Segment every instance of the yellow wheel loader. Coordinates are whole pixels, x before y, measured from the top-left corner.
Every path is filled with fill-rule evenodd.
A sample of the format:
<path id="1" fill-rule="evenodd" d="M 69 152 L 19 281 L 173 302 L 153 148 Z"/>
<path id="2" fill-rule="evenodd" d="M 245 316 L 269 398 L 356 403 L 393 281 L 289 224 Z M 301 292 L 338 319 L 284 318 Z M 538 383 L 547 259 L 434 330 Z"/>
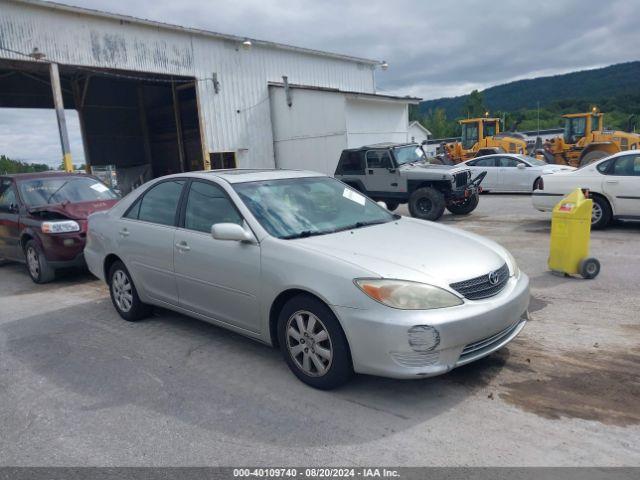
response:
<path id="1" fill-rule="evenodd" d="M 460 142 L 453 142 L 444 144 L 444 152 L 454 164 L 479 156 L 498 153 L 512 153 L 527 154 L 527 147 L 526 143 L 523 139 L 514 137 L 507 133 L 500 133 L 500 118 L 472 118 L 458 121 L 462 127 L 462 134 Z"/>
<path id="2" fill-rule="evenodd" d="M 545 144 L 545 148 L 536 152 L 538 157 L 542 156 L 547 163 L 564 164 L 576 167 L 583 166 L 601 158 L 624 150 L 640 149 L 640 135 L 635 133 L 629 133 L 621 131 L 605 130 L 603 126 L 603 114 L 594 109 L 592 112 L 586 113 L 564 114 L 564 131 L 563 136 L 554 138 Z"/>

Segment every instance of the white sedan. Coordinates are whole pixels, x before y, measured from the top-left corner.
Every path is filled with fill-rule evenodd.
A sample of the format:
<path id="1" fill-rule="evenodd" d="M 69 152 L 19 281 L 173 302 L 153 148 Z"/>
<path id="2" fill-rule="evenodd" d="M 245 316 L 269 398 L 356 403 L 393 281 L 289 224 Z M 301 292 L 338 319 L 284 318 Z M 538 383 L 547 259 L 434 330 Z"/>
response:
<path id="1" fill-rule="evenodd" d="M 483 172 L 488 172 L 481 185 L 484 191 L 499 192 L 531 192 L 537 188 L 542 175 L 566 171 L 572 171 L 576 169 L 570 166 L 549 164 L 543 161 L 525 155 L 515 154 L 495 154 L 474 158 L 463 163 L 471 169 L 473 178 Z"/>
<path id="2" fill-rule="evenodd" d="M 614 218 L 636 220 L 640 220 L 640 154 L 636 151 L 625 151 L 587 165 L 572 172 L 566 172 L 544 177 L 543 182 L 538 189 L 533 192 L 532 201 L 535 208 L 541 211 L 551 211 L 561 198 L 577 188 L 588 189 L 594 203 L 592 213 L 592 228 L 596 229 L 605 228 Z"/>

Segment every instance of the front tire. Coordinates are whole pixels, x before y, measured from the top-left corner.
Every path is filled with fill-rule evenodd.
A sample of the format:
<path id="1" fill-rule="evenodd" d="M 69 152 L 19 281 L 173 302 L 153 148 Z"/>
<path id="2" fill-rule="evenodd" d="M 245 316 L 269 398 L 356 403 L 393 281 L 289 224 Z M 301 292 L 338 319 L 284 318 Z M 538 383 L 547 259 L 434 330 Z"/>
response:
<path id="1" fill-rule="evenodd" d="M 612 211 L 610 206 L 608 202 L 604 197 L 598 196 L 592 197 L 593 203 L 592 215 L 591 222 L 591 228 L 595 230 L 602 229 L 606 228 L 611 221 L 612 217 Z"/>
<path id="2" fill-rule="evenodd" d="M 452 214 L 457 215 L 466 215 L 470 213 L 476 209 L 479 203 L 479 195 L 476 193 L 471 196 L 465 199 L 463 202 L 456 204 L 451 203 L 446 207 Z"/>
<path id="3" fill-rule="evenodd" d="M 350 351 L 345 335 L 337 319 L 331 310 L 318 299 L 309 295 L 299 295 L 286 302 L 278 317 L 278 339 L 280 348 L 286 363 L 297 378 L 315 388 L 325 390 L 334 389 L 346 383 L 353 373 Z"/>
<path id="4" fill-rule="evenodd" d="M 412 217 L 432 221 L 438 220 L 443 215 L 445 208 L 445 202 L 444 195 L 437 190 L 431 187 L 424 187 L 416 190 L 412 193 L 409 199 L 409 211 Z"/>
<path id="5" fill-rule="evenodd" d="M 49 264 L 44 254 L 44 253 L 35 240 L 29 240 L 24 247 L 25 259 L 29 275 L 34 282 L 38 284 L 42 284 L 50 282 L 55 279 L 55 271 Z"/>
<path id="6" fill-rule="evenodd" d="M 140 300 L 137 291 L 130 274 L 124 264 L 120 261 L 116 261 L 111 267 L 109 271 L 109 285 L 111 300 L 117 312 L 123 319 L 131 322 L 140 320 L 150 315 L 151 311 L 151 307 Z"/>

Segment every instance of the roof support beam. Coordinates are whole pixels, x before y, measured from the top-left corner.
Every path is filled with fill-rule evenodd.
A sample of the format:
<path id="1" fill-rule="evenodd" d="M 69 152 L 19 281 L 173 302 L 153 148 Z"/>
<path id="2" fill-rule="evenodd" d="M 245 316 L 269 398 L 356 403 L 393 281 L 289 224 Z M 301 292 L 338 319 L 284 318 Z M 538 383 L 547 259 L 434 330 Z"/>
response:
<path id="1" fill-rule="evenodd" d="M 50 76 L 55 110 L 58 123 L 61 144 L 63 156 L 63 163 L 66 172 L 73 172 L 73 165 L 65 116 L 60 78 L 58 66 L 56 63 L 50 63 Z"/>
<path id="2" fill-rule="evenodd" d="M 175 82 L 172 82 L 173 107 L 176 127 L 176 134 L 178 145 L 178 149 L 181 172 L 185 172 L 185 155 L 183 138 L 181 117 L 180 112 L 180 107 Z"/>

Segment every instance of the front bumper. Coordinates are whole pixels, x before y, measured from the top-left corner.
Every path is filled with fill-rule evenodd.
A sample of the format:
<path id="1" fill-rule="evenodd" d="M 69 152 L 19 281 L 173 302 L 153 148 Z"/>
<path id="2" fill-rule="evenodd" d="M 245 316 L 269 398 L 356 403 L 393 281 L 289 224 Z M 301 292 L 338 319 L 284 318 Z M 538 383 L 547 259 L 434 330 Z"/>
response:
<path id="1" fill-rule="evenodd" d="M 84 232 L 75 232 L 63 234 L 39 234 L 38 239 L 48 262 L 52 268 L 85 267 L 85 262 L 83 252 L 86 241 Z"/>
<path id="2" fill-rule="evenodd" d="M 455 307 L 425 311 L 398 310 L 377 303 L 367 310 L 335 306 L 334 310 L 340 319 L 349 342 L 355 372 L 402 379 L 429 377 L 445 373 L 456 367 L 479 359 L 503 347 L 519 334 L 528 319 L 529 289 L 529 278 L 522 272 L 518 278 L 512 277 L 502 291 L 496 296 L 479 301 L 465 300 L 465 304 Z M 437 329 L 441 342 L 430 352 L 414 352 L 408 342 L 408 329 L 417 325 L 428 325 Z"/>
<path id="3" fill-rule="evenodd" d="M 468 185 L 462 188 L 455 189 L 451 191 L 450 198 L 451 200 L 462 201 L 476 194 L 478 194 L 481 190 L 479 186 L 473 185 Z"/>

